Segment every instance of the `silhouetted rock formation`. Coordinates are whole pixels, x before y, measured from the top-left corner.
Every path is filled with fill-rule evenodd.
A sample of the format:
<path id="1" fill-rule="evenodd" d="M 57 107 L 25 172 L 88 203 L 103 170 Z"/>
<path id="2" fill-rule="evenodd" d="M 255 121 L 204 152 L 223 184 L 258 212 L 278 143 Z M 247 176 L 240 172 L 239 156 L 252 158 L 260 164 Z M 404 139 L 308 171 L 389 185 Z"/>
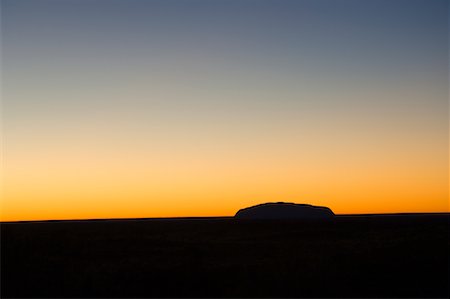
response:
<path id="1" fill-rule="evenodd" d="M 235 218 L 242 219 L 331 219 L 334 215 L 333 211 L 326 207 L 322 207 L 304 204 L 299 204 L 279 202 L 277 203 L 266 203 L 242 209 L 236 213 Z"/>

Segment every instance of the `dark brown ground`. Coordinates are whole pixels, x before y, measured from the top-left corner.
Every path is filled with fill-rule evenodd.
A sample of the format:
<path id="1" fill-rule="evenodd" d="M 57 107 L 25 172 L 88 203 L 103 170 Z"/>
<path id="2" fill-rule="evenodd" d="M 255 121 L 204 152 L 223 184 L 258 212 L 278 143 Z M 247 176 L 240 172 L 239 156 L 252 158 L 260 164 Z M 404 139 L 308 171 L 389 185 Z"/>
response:
<path id="1" fill-rule="evenodd" d="M 1 297 L 8 297 L 422 297 L 449 297 L 449 215 L 416 215 L 412 216 L 368 216 L 338 217 L 330 222 L 280 221 L 240 221 L 233 219 L 124 220 L 1 224 Z"/>

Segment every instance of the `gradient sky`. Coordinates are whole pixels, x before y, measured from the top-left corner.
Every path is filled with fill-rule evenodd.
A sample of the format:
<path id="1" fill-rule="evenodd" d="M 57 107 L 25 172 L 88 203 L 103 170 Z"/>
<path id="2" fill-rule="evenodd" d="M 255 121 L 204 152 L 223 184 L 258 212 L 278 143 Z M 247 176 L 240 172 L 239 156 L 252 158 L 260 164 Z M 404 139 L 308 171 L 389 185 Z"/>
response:
<path id="1" fill-rule="evenodd" d="M 72 219 L 77 218 L 195 216 L 232 215 L 240 208 L 267 201 L 285 201 L 329 206 L 336 213 L 440 212 L 449 211 L 449 135 L 448 72 L 449 0 L 313 0 L 309 1 L 263 0 L 160 0 L 1 0 L 3 185 L 0 220 Z"/>

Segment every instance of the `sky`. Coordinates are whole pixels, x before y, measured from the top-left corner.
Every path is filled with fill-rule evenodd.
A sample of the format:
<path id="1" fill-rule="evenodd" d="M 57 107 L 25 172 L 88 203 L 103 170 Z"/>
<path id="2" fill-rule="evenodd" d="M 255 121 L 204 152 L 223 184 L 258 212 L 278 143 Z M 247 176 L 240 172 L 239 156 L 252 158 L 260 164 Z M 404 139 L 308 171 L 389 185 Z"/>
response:
<path id="1" fill-rule="evenodd" d="M 1 0 L 2 178 L 0 221 L 61 219 L 206 216 L 232 216 L 241 208 L 265 202 L 283 201 L 328 206 L 336 213 L 449 212 L 449 110 L 448 95 L 449 1 L 437 0 L 146 0 Z"/>

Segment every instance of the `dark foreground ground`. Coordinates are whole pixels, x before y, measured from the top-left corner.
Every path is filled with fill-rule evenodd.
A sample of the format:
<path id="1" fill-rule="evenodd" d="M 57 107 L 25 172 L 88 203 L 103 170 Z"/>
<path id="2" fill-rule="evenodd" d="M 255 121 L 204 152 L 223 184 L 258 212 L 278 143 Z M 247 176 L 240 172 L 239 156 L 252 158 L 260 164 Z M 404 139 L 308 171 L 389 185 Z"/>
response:
<path id="1" fill-rule="evenodd" d="M 1 297 L 8 297 L 422 297 L 449 297 L 449 215 L 417 216 L 366 216 L 340 217 L 330 222 L 280 221 L 238 221 L 234 219 L 162 220 L 123 220 L 1 224 Z"/>

